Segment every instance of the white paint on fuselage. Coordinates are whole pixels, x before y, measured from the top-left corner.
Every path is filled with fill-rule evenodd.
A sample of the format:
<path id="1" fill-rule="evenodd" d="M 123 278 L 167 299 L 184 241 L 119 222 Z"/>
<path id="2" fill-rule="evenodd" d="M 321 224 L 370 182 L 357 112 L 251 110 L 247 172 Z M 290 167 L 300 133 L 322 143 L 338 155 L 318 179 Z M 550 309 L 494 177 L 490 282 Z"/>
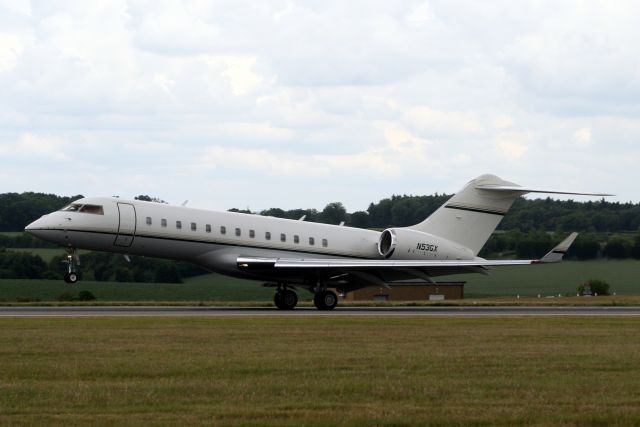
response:
<path id="1" fill-rule="evenodd" d="M 237 270 L 234 262 L 227 265 L 219 265 L 225 253 L 248 256 L 303 257 L 327 257 L 378 258 L 377 245 L 380 233 L 376 231 L 248 214 L 210 211 L 150 202 L 112 198 L 83 198 L 73 204 L 87 204 L 103 206 L 104 215 L 67 211 L 58 211 L 44 216 L 27 227 L 27 231 L 51 242 L 69 247 L 190 261 L 215 271 L 221 271 L 230 274 L 236 273 L 246 275 Z M 120 219 L 117 204 L 129 204 L 134 206 L 136 214 L 135 236 L 130 247 L 115 246 Z M 176 227 L 177 220 L 181 222 L 181 228 Z M 281 241 L 281 234 L 285 235 L 285 242 Z M 271 238 L 267 239 L 266 232 L 271 233 Z M 207 225 L 211 225 L 211 231 L 207 232 Z M 236 229 L 240 229 L 240 236 L 236 235 Z M 147 218 L 151 218 L 151 224 L 147 224 Z M 309 238 L 313 238 L 314 244 L 310 244 Z M 322 246 L 325 238 L 328 245 Z M 196 225 L 196 229 L 192 230 L 192 223 Z M 254 237 L 249 237 L 252 229 Z M 298 243 L 293 240 L 297 235 Z M 225 227 L 225 234 L 220 228 Z"/>

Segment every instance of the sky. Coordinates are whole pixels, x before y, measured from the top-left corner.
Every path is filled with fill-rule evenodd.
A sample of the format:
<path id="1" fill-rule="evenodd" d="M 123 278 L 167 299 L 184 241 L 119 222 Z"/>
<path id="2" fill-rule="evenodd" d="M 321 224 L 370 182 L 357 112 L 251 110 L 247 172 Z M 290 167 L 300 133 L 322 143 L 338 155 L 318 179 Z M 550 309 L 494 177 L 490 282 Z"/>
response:
<path id="1" fill-rule="evenodd" d="M 352 213 L 393 194 L 453 193 L 479 174 L 492 173 L 527 187 L 616 193 L 610 201 L 639 201 L 640 161 L 640 3 L 635 1 L 401 1 L 376 0 L 142 1 L 26 1 L 0 0 L 0 193 L 31 191 L 70 195 L 133 197 L 142 193 L 177 204 L 189 199 L 189 206 L 214 209 L 321 208 L 338 200 Z"/>

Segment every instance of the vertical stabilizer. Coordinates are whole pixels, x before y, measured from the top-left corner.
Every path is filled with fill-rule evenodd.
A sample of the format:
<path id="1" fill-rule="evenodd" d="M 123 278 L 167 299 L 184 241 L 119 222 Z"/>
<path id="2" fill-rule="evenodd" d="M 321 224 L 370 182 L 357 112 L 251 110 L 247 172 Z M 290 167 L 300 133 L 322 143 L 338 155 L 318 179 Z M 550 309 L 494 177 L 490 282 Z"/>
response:
<path id="1" fill-rule="evenodd" d="M 498 225 L 517 197 L 528 192 L 524 190 L 517 190 L 517 185 L 503 180 L 496 176 L 486 174 L 471 181 L 462 189 L 424 221 L 409 228 L 441 237 L 460 244 L 470 249 L 477 255 Z M 491 186 L 508 187 L 514 189 L 507 191 L 493 191 L 488 188 L 477 188 L 483 186 Z"/>

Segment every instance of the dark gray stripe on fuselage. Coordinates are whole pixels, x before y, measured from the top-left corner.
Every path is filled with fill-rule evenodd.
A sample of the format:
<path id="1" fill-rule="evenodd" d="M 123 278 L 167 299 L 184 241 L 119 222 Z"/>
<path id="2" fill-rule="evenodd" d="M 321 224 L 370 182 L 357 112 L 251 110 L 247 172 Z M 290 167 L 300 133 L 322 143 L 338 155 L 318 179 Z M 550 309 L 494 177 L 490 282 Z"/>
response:
<path id="1" fill-rule="evenodd" d="M 212 241 L 186 239 L 180 238 L 164 237 L 141 234 L 136 234 L 135 237 L 177 242 L 207 244 L 234 247 L 244 247 L 248 248 L 270 250 L 284 252 L 299 253 L 327 256 L 332 256 L 345 258 L 364 259 L 369 259 L 362 257 L 340 254 L 329 252 L 317 252 L 300 249 L 290 249 L 267 246 L 257 246 L 240 243 L 231 243 Z M 85 230 L 65 229 L 57 229 L 49 228 L 42 230 L 51 231 L 63 231 L 81 233 L 102 234 L 100 235 L 116 236 L 118 233 Z M 115 248 L 120 247 L 114 245 Z"/>
<path id="2" fill-rule="evenodd" d="M 445 208 L 454 209 L 472 212 L 488 214 L 493 215 L 503 216 L 507 213 L 503 211 L 492 210 L 466 206 L 449 204 L 450 205 L 445 205 Z"/>

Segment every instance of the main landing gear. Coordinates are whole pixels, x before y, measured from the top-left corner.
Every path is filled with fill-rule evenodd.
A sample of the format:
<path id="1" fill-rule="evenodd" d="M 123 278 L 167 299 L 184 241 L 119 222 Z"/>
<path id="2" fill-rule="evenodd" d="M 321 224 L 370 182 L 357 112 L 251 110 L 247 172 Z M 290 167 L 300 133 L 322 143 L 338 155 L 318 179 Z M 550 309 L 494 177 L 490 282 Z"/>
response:
<path id="1" fill-rule="evenodd" d="M 68 253 L 66 262 L 68 271 L 64 276 L 64 282 L 71 284 L 75 284 L 79 279 L 76 266 L 80 264 L 79 260 L 79 256 L 75 248 L 68 248 L 67 251 Z"/>
<path id="2" fill-rule="evenodd" d="M 277 290 L 274 298 L 274 302 L 277 308 L 283 310 L 289 310 L 293 309 L 297 305 L 298 299 L 297 294 L 292 290 L 286 288 L 286 285 L 278 284 Z"/>
<path id="3" fill-rule="evenodd" d="M 292 290 L 287 288 L 286 284 L 280 283 L 277 286 L 277 290 L 274 296 L 274 303 L 278 309 L 285 310 L 290 310 L 294 309 L 298 301 L 297 293 Z M 325 288 L 317 287 L 309 290 L 315 291 L 314 302 L 315 307 L 320 310 L 331 310 L 335 308 L 338 302 L 338 298 L 335 292 L 332 291 Z"/>
<path id="4" fill-rule="evenodd" d="M 336 294 L 332 291 L 328 290 L 323 290 L 325 291 L 320 291 L 315 293 L 314 300 L 314 304 L 317 309 L 322 310 L 331 310 L 335 308 L 338 302 L 338 298 Z"/>

